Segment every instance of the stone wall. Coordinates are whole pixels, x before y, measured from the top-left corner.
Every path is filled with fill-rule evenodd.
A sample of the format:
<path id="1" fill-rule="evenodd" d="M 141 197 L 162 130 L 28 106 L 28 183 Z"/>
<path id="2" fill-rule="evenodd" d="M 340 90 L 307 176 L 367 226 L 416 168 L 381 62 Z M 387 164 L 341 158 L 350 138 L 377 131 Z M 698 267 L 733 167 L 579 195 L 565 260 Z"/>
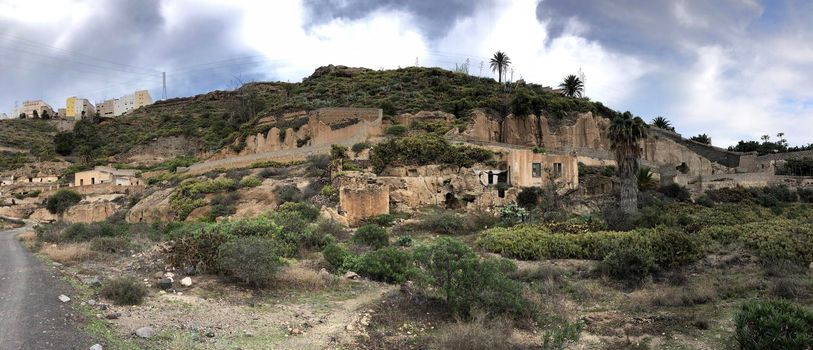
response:
<path id="1" fill-rule="evenodd" d="M 473 115 L 473 120 L 464 132 L 458 134 L 453 131 L 448 136 L 453 139 L 483 142 L 500 142 L 529 147 L 542 146 L 548 153 L 563 154 L 573 154 L 582 162 L 596 165 L 601 164 L 613 165 L 614 158 L 607 135 L 610 119 L 595 116 L 590 112 L 577 115 L 572 125 L 562 125 L 554 130 L 548 118 L 531 115 L 524 117 L 507 116 L 505 120 L 501 122 L 489 119 L 483 112 L 477 111 Z M 734 172 L 741 163 L 751 168 L 749 155 L 733 152 L 683 139 L 680 135 L 653 127 L 648 138 L 643 143 L 643 163 L 656 170 L 663 166 L 680 167 L 695 176 Z"/>
<path id="2" fill-rule="evenodd" d="M 766 172 L 757 172 L 753 173 L 720 174 L 705 176 L 690 176 L 679 174 L 674 178 L 674 182 L 682 186 L 686 187 L 694 193 L 701 193 L 710 189 L 728 188 L 740 186 L 743 187 L 762 187 L 778 185 L 785 185 L 793 189 L 802 188 L 813 188 L 813 177 L 781 176 Z"/>
<path id="3" fill-rule="evenodd" d="M 340 179 L 339 192 L 340 212 L 346 217 L 349 224 L 355 226 L 359 224 L 365 219 L 384 214 L 390 213 L 390 191 L 388 185 L 379 183 L 373 179 L 362 177 L 349 177 Z"/>
<path id="4" fill-rule="evenodd" d="M 578 185 L 578 167 L 577 158 L 572 155 L 562 155 L 535 153 L 531 150 L 510 150 L 506 158 L 509 172 L 510 184 L 519 187 L 543 187 L 553 183 L 557 188 L 568 189 L 575 189 Z M 533 164 L 539 164 L 540 168 L 538 173 L 534 175 Z M 562 167 L 558 169 L 560 173 L 556 174 L 555 166 Z"/>

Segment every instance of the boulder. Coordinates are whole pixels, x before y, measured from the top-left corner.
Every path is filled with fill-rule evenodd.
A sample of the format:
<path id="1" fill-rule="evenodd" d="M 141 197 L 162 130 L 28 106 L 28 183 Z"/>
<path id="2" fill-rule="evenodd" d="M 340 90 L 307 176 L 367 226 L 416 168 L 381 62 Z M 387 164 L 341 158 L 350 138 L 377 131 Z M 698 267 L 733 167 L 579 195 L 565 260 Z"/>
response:
<path id="1" fill-rule="evenodd" d="M 88 349 L 91 350 L 103 350 L 103 349 L 102 345 L 98 344 L 96 344 L 92 346 Z"/>
<path id="2" fill-rule="evenodd" d="M 136 330 L 135 333 L 138 337 L 147 339 L 153 337 L 156 333 L 153 328 L 146 326 L 148 327 L 142 327 Z"/>
<path id="3" fill-rule="evenodd" d="M 61 302 L 66 303 L 70 301 L 71 299 L 67 296 L 63 294 L 64 295 L 60 295 L 58 298 Z"/>
<path id="4" fill-rule="evenodd" d="M 191 277 L 186 277 L 182 279 L 181 280 L 180 282 L 182 286 L 188 287 L 192 285 L 192 281 Z"/>
<path id="5" fill-rule="evenodd" d="M 159 281 L 158 285 L 160 289 L 165 290 L 172 288 L 173 282 L 173 280 L 169 278 L 164 278 Z"/>
<path id="6" fill-rule="evenodd" d="M 351 271 L 347 271 L 343 276 L 343 278 L 353 280 L 360 278 L 360 276 L 356 273 Z"/>
<path id="7" fill-rule="evenodd" d="M 113 202 L 92 202 L 86 203 L 82 202 L 67 209 L 63 216 L 63 220 L 69 223 L 87 223 L 103 221 L 117 212 L 120 207 L 121 206 Z"/>
<path id="8" fill-rule="evenodd" d="M 168 188 L 153 193 L 140 201 L 127 212 L 126 217 L 127 222 L 132 223 L 137 223 L 141 222 L 145 223 L 164 222 L 172 221 L 176 216 L 170 205 L 170 198 L 174 188 Z"/>

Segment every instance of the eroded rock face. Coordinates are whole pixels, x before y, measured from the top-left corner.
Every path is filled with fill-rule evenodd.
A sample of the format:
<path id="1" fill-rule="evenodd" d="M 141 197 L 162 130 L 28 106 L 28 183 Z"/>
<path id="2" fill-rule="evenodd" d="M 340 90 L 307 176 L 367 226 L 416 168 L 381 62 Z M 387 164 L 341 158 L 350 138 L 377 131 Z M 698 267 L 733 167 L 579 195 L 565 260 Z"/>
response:
<path id="1" fill-rule="evenodd" d="M 27 204 L 25 205 L 0 206 L 0 216 L 16 218 L 27 218 L 33 214 L 36 210 L 36 206 Z"/>
<path id="2" fill-rule="evenodd" d="M 56 221 L 59 219 L 57 215 L 51 214 L 47 209 L 43 208 L 38 208 L 31 213 L 29 219 L 40 222 L 51 222 Z"/>
<path id="3" fill-rule="evenodd" d="M 170 205 L 170 197 L 174 189 L 170 188 L 157 191 L 148 196 L 140 201 L 127 212 L 126 219 L 128 223 L 140 223 L 167 222 L 175 219 L 175 214 Z"/>
<path id="4" fill-rule="evenodd" d="M 81 202 L 67 209 L 63 216 L 63 221 L 70 223 L 87 223 L 103 221 L 114 214 L 120 209 L 120 205 L 113 202 L 93 202 L 89 203 Z"/>

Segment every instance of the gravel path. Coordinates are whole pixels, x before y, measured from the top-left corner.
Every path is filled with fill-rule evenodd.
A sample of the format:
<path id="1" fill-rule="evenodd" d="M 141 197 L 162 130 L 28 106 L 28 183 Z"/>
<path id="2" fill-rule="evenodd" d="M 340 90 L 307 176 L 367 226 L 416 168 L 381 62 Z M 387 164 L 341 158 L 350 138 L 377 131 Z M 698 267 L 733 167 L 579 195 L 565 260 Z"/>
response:
<path id="1" fill-rule="evenodd" d="M 95 343 L 89 337 L 78 330 L 80 315 L 71 308 L 70 304 L 80 301 L 74 300 L 63 304 L 58 298 L 62 294 L 72 297 L 72 288 L 58 277 L 59 272 L 49 266 L 45 266 L 17 241 L 15 235 L 31 229 L 30 224 L 22 228 L 0 231 L 0 349 L 87 349 Z"/>

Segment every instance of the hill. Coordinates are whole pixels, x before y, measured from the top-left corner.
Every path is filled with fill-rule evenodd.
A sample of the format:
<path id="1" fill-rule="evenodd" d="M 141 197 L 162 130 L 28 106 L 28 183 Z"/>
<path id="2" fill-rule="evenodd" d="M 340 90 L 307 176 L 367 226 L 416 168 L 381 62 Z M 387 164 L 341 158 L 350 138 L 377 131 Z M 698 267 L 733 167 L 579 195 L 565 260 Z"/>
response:
<path id="1" fill-rule="evenodd" d="M 319 68 L 301 83 L 285 83 L 279 82 L 249 83 L 234 91 L 217 91 L 192 97 L 166 100 L 138 110 L 122 118 L 80 122 L 77 126 L 78 134 L 75 140 L 74 153 L 85 145 L 94 158 L 119 156 L 140 145 L 147 145 L 168 137 L 183 137 L 187 145 L 187 153 L 213 152 L 233 144 L 238 144 L 248 135 L 255 134 L 292 121 L 273 118 L 275 122 L 267 123 L 268 117 L 279 117 L 288 112 L 314 109 L 333 106 L 382 108 L 387 116 L 429 110 L 439 110 L 451 113 L 460 119 L 467 119 L 472 109 L 484 109 L 493 117 L 503 117 L 510 113 L 522 115 L 533 113 L 560 119 L 579 112 L 591 111 L 598 115 L 609 117 L 617 113 L 599 103 L 581 99 L 566 98 L 548 88 L 520 81 L 510 86 L 500 84 L 489 78 L 482 78 L 435 68 L 412 67 L 394 70 L 375 70 L 337 66 L 327 66 Z"/>

